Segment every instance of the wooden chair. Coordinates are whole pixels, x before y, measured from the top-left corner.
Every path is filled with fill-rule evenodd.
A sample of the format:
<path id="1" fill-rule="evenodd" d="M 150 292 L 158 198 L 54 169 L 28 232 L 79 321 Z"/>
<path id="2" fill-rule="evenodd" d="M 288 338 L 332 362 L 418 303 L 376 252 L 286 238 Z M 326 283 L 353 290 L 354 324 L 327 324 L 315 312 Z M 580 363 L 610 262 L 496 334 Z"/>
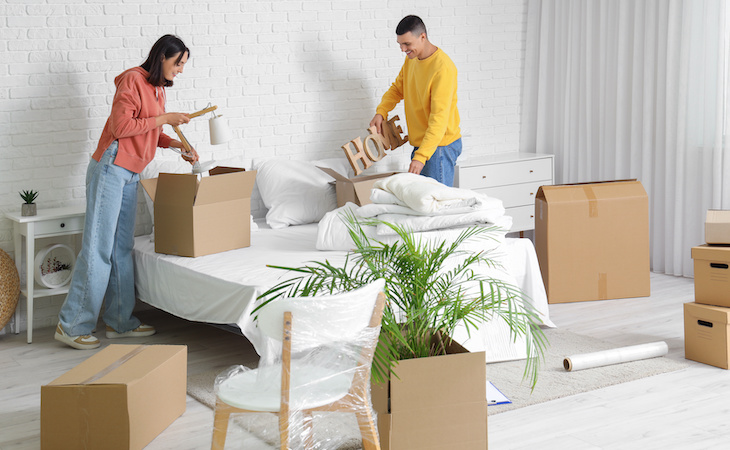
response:
<path id="1" fill-rule="evenodd" d="M 312 449 L 311 414 L 318 411 L 347 412 L 356 414 L 364 450 L 380 449 L 378 434 L 373 417 L 369 394 L 371 366 L 374 352 L 377 343 L 385 299 L 383 292 L 384 280 L 379 280 L 363 287 L 346 293 L 331 296 L 288 298 L 273 301 L 259 311 L 258 326 L 263 334 L 281 343 L 281 361 L 273 364 L 261 365 L 256 369 L 235 373 L 217 386 L 212 449 L 224 449 L 230 414 L 270 412 L 278 414 L 281 450 L 289 449 L 291 432 L 290 413 L 299 412 L 305 418 L 302 425 L 307 430 L 303 445 Z M 312 349 L 324 349 L 335 353 L 348 347 L 347 342 L 357 344 L 357 349 L 352 357 L 336 359 L 351 361 L 350 367 L 332 367 L 298 356 Z"/>

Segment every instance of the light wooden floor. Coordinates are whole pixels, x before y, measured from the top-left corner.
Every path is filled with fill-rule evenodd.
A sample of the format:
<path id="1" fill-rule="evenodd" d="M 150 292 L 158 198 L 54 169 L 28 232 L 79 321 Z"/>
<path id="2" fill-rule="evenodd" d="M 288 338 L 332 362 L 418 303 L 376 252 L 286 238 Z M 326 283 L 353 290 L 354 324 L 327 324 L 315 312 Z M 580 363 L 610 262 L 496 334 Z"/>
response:
<path id="1" fill-rule="evenodd" d="M 489 439 L 491 450 L 512 449 L 719 449 L 730 449 L 730 372 L 693 362 L 688 369 L 619 385 L 489 417 Z M 559 327 L 605 340 L 620 346 L 653 340 L 665 340 L 669 345 L 671 358 L 683 359 L 683 319 L 682 304 L 693 300 L 693 280 L 652 274 L 652 296 L 647 298 L 550 305 L 551 317 Z M 24 334 L 0 336 L 0 450 L 39 448 L 39 420 L 40 386 L 50 381 L 89 356 L 91 352 L 74 350 L 52 340 L 53 329 L 38 329 L 34 334 L 34 344 L 26 344 Z M 215 367 L 222 367 L 257 359 L 247 340 L 215 328 L 187 322 L 156 311 L 139 312 L 141 318 L 157 326 L 160 333 L 146 342 L 153 343 L 187 344 L 189 348 L 189 373 L 196 373 Z M 209 449 L 213 415 L 210 409 L 189 398 L 186 412 L 146 448 L 151 449 Z M 110 342 L 102 337 L 102 346 Z"/>

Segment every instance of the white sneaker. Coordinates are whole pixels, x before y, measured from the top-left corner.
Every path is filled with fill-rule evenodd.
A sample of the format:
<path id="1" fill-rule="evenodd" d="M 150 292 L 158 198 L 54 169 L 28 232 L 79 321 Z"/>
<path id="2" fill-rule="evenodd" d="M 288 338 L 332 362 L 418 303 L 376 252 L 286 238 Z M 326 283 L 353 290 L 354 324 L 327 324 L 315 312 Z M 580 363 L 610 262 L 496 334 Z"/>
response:
<path id="1" fill-rule="evenodd" d="M 141 324 L 140 326 L 133 330 L 128 331 L 124 333 L 120 333 L 116 332 L 113 328 L 108 325 L 106 327 L 106 336 L 108 339 L 112 339 L 132 337 L 144 337 L 153 335 L 156 333 L 156 329 L 152 325 Z"/>
<path id="2" fill-rule="evenodd" d="M 70 336 L 65 333 L 60 324 L 58 324 L 55 332 L 54 339 L 64 343 L 74 348 L 83 350 L 90 349 L 94 349 L 100 347 L 100 341 L 95 337 L 91 335 L 75 336 Z"/>

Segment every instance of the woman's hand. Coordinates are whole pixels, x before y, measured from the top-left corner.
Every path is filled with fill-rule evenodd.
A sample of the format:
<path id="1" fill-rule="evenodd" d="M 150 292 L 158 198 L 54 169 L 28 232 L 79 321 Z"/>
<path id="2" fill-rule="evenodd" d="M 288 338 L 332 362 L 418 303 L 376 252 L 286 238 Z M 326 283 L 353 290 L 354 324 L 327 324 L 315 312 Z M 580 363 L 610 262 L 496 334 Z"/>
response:
<path id="1" fill-rule="evenodd" d="M 199 161 L 199 156 L 194 148 L 191 147 L 190 152 L 189 154 L 183 153 L 181 155 L 183 159 L 191 164 L 195 164 L 194 163 Z M 187 150 L 183 149 L 182 149 L 184 153 Z"/>
<path id="2" fill-rule="evenodd" d="M 369 125 L 371 127 L 375 126 L 377 130 L 378 133 L 382 135 L 382 124 L 384 120 L 383 116 L 379 114 L 376 114 L 371 121 Z"/>
<path id="3" fill-rule="evenodd" d="M 157 126 L 161 126 L 167 124 L 173 126 L 178 126 L 182 124 L 187 123 L 190 121 L 189 115 L 184 113 L 174 113 L 166 113 L 156 117 L 156 122 Z"/>

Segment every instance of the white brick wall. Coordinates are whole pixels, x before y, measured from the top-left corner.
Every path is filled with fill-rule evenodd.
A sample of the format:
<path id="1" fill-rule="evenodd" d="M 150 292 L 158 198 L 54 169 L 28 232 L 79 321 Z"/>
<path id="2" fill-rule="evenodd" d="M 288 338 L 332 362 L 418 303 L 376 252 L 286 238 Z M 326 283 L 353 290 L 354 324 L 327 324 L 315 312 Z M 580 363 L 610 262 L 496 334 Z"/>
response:
<path id="1" fill-rule="evenodd" d="M 20 210 L 20 189 L 39 189 L 38 208 L 84 203 L 85 168 L 110 111 L 116 74 L 143 61 L 154 40 L 166 33 L 178 34 L 192 50 L 185 72 L 168 91 L 168 111 L 191 112 L 216 103 L 237 135 L 230 144 L 213 147 L 205 142 L 206 120 L 195 120 L 184 129 L 204 160 L 240 157 L 248 168 L 254 159 L 276 156 L 300 159 L 342 156 L 339 146 L 364 132 L 378 102 L 398 72 L 404 57 L 396 44 L 394 28 L 405 14 L 418 14 L 427 24 L 430 39 L 453 59 L 459 71 L 459 105 L 465 154 L 484 154 L 517 150 L 519 139 L 520 95 L 526 19 L 526 0 L 372 0 L 368 1 L 212 0 L 36 0 L 32 2 L 8 0 L 0 4 L 0 212 Z M 38 300 L 37 326 L 54 324 L 59 302 L 59 298 Z M 11 222 L 0 217 L 0 248 L 13 255 Z M 261 217 L 265 212 L 261 203 L 254 198 L 254 214 Z M 175 158 L 170 151 L 161 151 L 157 158 Z"/>

